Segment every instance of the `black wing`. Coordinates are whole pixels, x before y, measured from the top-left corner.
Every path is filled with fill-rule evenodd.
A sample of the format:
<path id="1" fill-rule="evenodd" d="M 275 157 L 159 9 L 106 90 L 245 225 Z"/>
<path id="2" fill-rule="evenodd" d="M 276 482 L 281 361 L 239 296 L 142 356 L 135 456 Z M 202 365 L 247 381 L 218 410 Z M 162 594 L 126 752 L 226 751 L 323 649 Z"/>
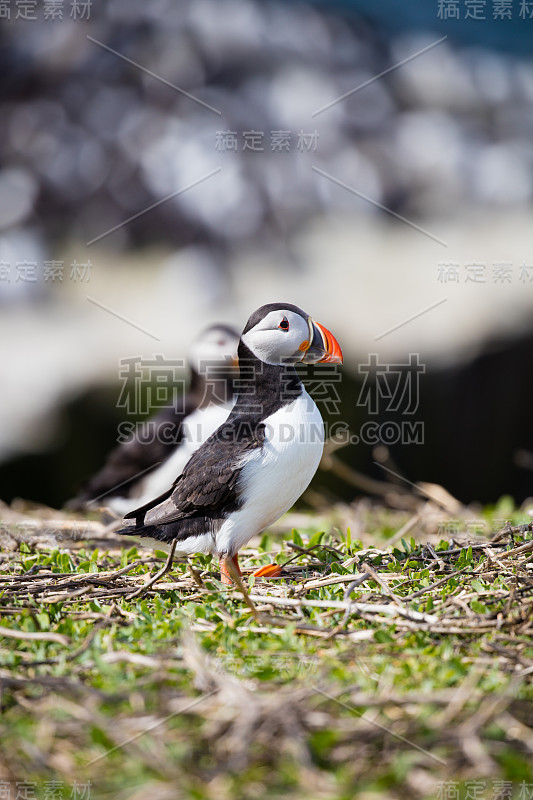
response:
<path id="1" fill-rule="evenodd" d="M 132 527 L 118 532 L 139 533 L 139 526 L 159 526 L 195 517 L 212 519 L 236 509 L 240 504 L 240 494 L 238 480 L 247 454 L 263 445 L 265 434 L 265 424 L 245 420 L 241 417 L 236 417 L 221 425 L 191 457 L 183 471 L 168 492 L 151 502 L 127 514 L 124 519 L 136 519 L 137 529 Z"/>

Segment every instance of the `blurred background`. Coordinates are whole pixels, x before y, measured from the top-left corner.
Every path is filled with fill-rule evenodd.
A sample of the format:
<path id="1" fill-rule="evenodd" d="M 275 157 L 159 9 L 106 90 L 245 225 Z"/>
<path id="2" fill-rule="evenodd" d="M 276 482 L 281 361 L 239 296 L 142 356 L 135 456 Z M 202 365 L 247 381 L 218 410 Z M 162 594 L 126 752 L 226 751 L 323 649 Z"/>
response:
<path id="1" fill-rule="evenodd" d="M 241 329 L 250 313 L 263 303 L 282 300 L 298 304 L 335 333 L 345 353 L 339 408 L 323 407 L 329 422 L 343 421 L 358 438 L 338 452 L 340 460 L 368 476 L 384 477 L 377 458 L 408 480 L 437 482 L 463 501 L 491 502 L 508 493 L 519 503 L 533 494 L 533 237 L 533 3 L 522 0 L 404 0 L 351 0 L 307 3 L 264 0 L 108 0 L 105 4 L 65 0 L 13 0 L 1 4 L 0 346 L 3 375 L 0 397 L 0 499 L 9 502 L 16 496 L 61 508 L 82 480 L 101 465 L 123 419 L 121 363 L 127 357 L 185 359 L 191 341 L 207 323 L 222 321 Z M 315 481 L 326 497 L 351 499 L 357 488 L 323 472 Z"/>

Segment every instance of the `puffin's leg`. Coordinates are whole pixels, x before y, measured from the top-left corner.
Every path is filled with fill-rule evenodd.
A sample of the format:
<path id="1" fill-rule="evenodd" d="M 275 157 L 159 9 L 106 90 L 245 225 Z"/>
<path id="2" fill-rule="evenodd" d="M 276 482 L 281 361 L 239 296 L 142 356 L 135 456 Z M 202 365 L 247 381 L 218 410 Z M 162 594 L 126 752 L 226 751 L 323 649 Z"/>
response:
<path id="1" fill-rule="evenodd" d="M 164 575 L 169 572 L 172 566 L 174 553 L 177 545 L 177 539 L 174 539 L 171 545 L 168 557 L 162 569 L 158 572 L 137 590 L 126 597 L 130 600 L 142 594 L 155 583 Z"/>
<path id="2" fill-rule="evenodd" d="M 228 562 L 232 562 L 233 569 L 236 571 L 237 575 L 242 576 L 238 560 L 238 554 L 236 554 L 232 557 L 223 556 L 220 560 L 221 582 L 227 585 L 233 585 L 232 572 L 232 568 L 228 564 Z"/>

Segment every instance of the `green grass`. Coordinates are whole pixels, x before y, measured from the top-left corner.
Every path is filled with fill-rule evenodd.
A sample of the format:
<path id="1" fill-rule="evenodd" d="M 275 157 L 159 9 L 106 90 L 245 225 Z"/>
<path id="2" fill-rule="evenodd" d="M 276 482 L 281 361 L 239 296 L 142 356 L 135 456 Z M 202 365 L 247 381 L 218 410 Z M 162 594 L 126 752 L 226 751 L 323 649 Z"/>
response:
<path id="1" fill-rule="evenodd" d="M 216 564 L 201 555 L 191 561 L 195 571 L 180 563 L 142 598 L 126 598 L 158 565 L 149 551 L 32 550 L 26 545 L 5 557 L 0 566 L 0 624 L 15 633 L 1 641 L 0 780 L 10 782 L 14 798 L 16 782 L 33 781 L 36 798 L 45 797 L 45 782 L 62 780 L 65 795 L 91 781 L 90 798 L 242 798 L 264 797 L 349 798 L 355 796 L 436 797 L 453 781 L 462 800 L 467 798 L 468 781 L 485 781 L 485 800 L 492 800 L 495 781 L 511 781 L 513 796 L 533 797 L 533 591 L 532 548 L 507 556 L 509 552 L 533 541 L 531 531 L 513 531 L 491 547 L 458 547 L 445 540 L 433 543 L 433 552 L 412 538 L 387 548 L 386 511 L 380 510 L 367 522 L 381 546 L 369 550 L 345 531 L 322 535 L 305 528 L 281 538 L 266 535 L 257 549 L 244 551 L 240 561 L 250 570 L 275 558 L 279 564 L 289 562 L 286 578 L 269 581 L 244 576 L 253 603 L 246 602 L 241 590 L 221 585 Z M 349 583 L 368 569 L 370 576 L 344 599 Z M 314 588 L 314 582 L 344 577 L 345 581 Z M 483 518 L 491 522 L 502 510 L 487 510 Z M 283 601 L 304 600 L 303 604 L 281 605 Z M 111 574 L 138 561 L 128 572 Z"/>

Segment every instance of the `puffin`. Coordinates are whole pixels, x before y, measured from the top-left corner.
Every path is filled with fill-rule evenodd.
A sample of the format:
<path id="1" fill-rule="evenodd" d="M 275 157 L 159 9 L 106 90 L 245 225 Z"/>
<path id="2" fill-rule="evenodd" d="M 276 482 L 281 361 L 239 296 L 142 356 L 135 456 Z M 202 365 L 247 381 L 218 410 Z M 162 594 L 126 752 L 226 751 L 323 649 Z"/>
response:
<path id="1" fill-rule="evenodd" d="M 124 515 L 125 526 L 117 531 L 121 535 L 148 537 L 170 546 L 170 553 L 164 568 L 135 594 L 142 592 L 171 567 L 174 555 L 211 554 L 220 561 L 221 582 L 230 585 L 241 576 L 237 552 L 254 536 L 260 533 L 290 509 L 309 484 L 317 469 L 323 452 L 324 428 L 320 412 L 299 378 L 295 366 L 298 362 L 342 364 L 342 350 L 332 333 L 297 306 L 282 302 L 263 305 L 251 315 L 242 332 L 238 346 L 239 374 L 237 396 L 229 416 L 193 454 L 179 475 L 162 495 Z M 280 572 L 270 572 L 263 567 L 255 575 L 271 577 Z"/>
<path id="2" fill-rule="evenodd" d="M 227 324 L 214 324 L 203 330 L 192 343 L 187 358 L 190 374 L 188 390 L 180 399 L 179 406 L 164 407 L 138 428 L 134 436 L 116 447 L 110 452 L 103 467 L 83 484 L 76 495 L 67 505 L 72 510 L 85 510 L 98 505 L 106 507 L 122 518 L 125 513 L 149 501 L 166 490 L 169 485 L 181 472 L 195 450 L 226 420 L 235 400 L 235 381 L 238 376 L 237 348 L 239 341 L 239 332 Z"/>

